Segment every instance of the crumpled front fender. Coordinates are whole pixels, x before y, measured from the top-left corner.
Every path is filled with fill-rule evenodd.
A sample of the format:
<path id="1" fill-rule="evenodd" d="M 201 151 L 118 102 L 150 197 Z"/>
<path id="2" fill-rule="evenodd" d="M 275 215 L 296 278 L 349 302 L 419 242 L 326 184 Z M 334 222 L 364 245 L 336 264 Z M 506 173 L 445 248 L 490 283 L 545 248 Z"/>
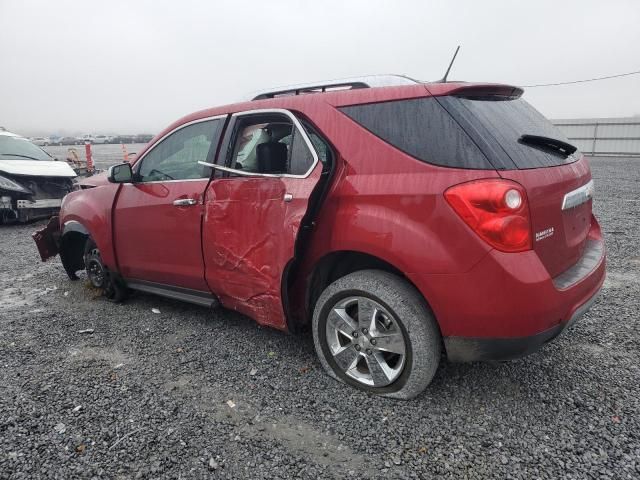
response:
<path id="1" fill-rule="evenodd" d="M 60 241 L 61 234 L 60 227 L 60 220 L 58 216 L 52 216 L 45 227 L 33 233 L 32 237 L 36 244 L 38 251 L 43 262 L 55 256 L 59 253 Z"/>

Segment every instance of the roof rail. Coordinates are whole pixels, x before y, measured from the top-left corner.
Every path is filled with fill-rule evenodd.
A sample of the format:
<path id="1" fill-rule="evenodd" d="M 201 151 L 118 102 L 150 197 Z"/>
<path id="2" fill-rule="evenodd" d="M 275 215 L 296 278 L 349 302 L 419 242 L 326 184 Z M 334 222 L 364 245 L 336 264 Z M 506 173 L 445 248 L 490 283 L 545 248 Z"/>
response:
<path id="1" fill-rule="evenodd" d="M 422 82 L 403 75 L 369 75 L 371 76 L 355 77 L 287 86 L 256 92 L 254 92 L 247 100 L 258 100 L 278 97 L 283 96 L 289 96 L 313 93 L 319 93 L 331 91 L 347 90 L 391 86 L 414 85 Z"/>

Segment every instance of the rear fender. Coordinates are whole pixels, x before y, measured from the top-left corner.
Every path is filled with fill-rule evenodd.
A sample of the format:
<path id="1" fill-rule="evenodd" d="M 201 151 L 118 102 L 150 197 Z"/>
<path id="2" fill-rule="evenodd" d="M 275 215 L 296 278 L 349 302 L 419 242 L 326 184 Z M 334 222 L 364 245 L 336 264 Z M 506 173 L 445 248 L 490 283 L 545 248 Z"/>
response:
<path id="1" fill-rule="evenodd" d="M 379 203 L 370 198 L 361 202 L 357 197 L 343 198 L 335 219 L 335 223 L 326 233 L 326 238 L 323 243 L 329 246 L 331 251 L 349 250 L 362 252 L 379 258 L 395 266 L 405 274 L 416 272 L 443 273 L 463 272 L 469 270 L 489 251 L 490 247 L 470 233 L 467 227 L 452 214 L 440 195 L 390 195 L 380 199 Z"/>
<path id="2" fill-rule="evenodd" d="M 297 275 L 293 282 L 292 302 L 296 320 L 304 322 L 311 312 L 307 310 L 309 299 L 320 292 L 309 292 L 319 287 L 309 283 L 318 264 L 328 255 L 343 252 L 362 254 L 386 263 L 407 279 L 415 272 L 427 272 L 438 275 L 469 271 L 492 249 L 478 237 L 453 213 L 441 194 L 430 194 L 411 190 L 405 181 L 403 192 L 386 195 L 364 195 L 344 194 L 344 189 L 329 196 L 320 213 Z M 426 301 L 430 304 L 429 291 L 419 288 Z M 351 188 L 356 191 L 364 190 Z"/>

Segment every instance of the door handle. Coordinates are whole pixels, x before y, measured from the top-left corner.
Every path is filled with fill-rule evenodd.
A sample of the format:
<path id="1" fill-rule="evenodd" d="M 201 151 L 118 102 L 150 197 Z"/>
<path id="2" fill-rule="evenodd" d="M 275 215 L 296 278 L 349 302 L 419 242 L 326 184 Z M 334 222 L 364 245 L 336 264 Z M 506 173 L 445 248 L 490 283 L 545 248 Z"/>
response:
<path id="1" fill-rule="evenodd" d="M 197 200 L 192 198 L 184 198 L 182 199 L 178 199 L 173 201 L 173 205 L 176 206 L 192 206 L 197 204 Z"/>
<path id="2" fill-rule="evenodd" d="M 290 193 L 285 193 L 283 198 L 284 202 L 291 202 L 293 198 L 293 195 Z"/>

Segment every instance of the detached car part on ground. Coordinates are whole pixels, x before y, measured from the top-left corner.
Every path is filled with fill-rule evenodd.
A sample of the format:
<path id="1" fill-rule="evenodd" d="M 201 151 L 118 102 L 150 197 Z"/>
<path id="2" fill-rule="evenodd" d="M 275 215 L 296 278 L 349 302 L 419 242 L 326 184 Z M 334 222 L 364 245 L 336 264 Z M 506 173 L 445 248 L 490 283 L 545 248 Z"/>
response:
<path id="1" fill-rule="evenodd" d="M 224 305 L 276 329 L 296 331 L 310 326 L 321 364 L 331 376 L 355 387 L 394 398 L 412 398 L 429 385 L 439 363 L 442 347 L 451 361 L 502 360 L 527 355 L 555 337 L 590 308 L 605 279 L 605 249 L 599 225 L 592 214 L 593 185 L 587 160 L 553 126 L 521 98 L 522 89 L 503 85 L 416 82 L 403 76 L 378 77 L 262 93 L 249 102 L 193 113 L 168 127 L 141 152 L 133 165 L 123 164 L 81 182 L 82 189 L 66 195 L 59 218 L 34 235 L 43 260 L 58 252 L 71 279 L 84 267 L 91 281 L 119 301 L 131 288 L 208 306 Z"/>
<path id="2" fill-rule="evenodd" d="M 72 191 L 75 172 L 66 162 L 58 161 L 27 139 L 5 131 L 0 131 L 0 223 L 14 221 L 25 222 L 31 220 L 50 217 L 58 212 L 63 198 L 68 193 Z"/>

